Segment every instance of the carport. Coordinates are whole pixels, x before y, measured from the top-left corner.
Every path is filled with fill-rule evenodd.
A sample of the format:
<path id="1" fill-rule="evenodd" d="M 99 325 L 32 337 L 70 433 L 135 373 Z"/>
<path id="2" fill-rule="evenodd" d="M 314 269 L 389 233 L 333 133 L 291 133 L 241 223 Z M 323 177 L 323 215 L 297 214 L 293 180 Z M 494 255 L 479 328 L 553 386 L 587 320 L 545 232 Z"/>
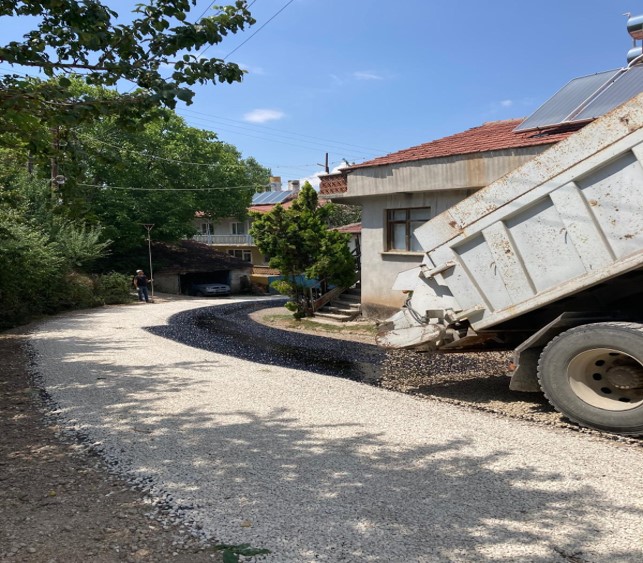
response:
<path id="1" fill-rule="evenodd" d="M 189 240 L 185 240 L 177 243 L 152 242 L 152 253 L 154 269 L 154 286 L 157 291 L 176 294 L 186 293 L 191 283 L 224 283 L 230 285 L 232 293 L 237 293 L 243 290 L 247 285 L 252 269 L 252 264 L 229 255 L 215 250 L 209 245 Z"/>

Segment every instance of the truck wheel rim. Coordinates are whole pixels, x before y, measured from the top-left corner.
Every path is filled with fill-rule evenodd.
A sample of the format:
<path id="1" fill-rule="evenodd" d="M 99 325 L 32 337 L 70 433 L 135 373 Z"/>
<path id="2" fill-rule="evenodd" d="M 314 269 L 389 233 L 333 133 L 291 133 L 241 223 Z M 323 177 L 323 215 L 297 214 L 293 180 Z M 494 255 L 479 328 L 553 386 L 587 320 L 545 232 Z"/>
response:
<path id="1" fill-rule="evenodd" d="M 613 411 L 625 411 L 633 409 L 643 404 L 643 365 L 635 358 L 619 350 L 606 348 L 599 348 L 585 351 L 575 356 L 569 363 L 567 371 L 570 385 L 574 393 L 585 402 L 595 407 Z"/>

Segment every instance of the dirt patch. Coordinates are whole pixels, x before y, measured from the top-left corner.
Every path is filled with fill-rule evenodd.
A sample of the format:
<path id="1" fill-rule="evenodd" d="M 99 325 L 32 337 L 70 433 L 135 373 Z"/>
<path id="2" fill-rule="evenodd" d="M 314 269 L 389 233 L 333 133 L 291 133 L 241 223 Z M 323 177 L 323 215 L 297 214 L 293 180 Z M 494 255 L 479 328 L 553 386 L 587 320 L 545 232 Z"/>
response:
<path id="1" fill-rule="evenodd" d="M 57 426 L 45 424 L 39 390 L 32 386 L 28 372 L 29 359 L 24 348 L 25 336 L 3 332 L 0 336 L 0 356 L 2 360 L 0 383 L 0 542 L 0 562 L 52 563 L 111 562 L 117 561 L 198 563 L 223 560 L 221 551 L 212 546 L 204 545 L 179 525 L 170 521 L 163 507 L 153 507 L 143 493 L 133 490 L 123 480 L 109 474 L 99 458 L 90 455 L 78 445 L 61 441 Z"/>
<path id="2" fill-rule="evenodd" d="M 368 320 L 358 320 L 341 323 L 333 321 L 328 321 L 321 318 L 296 320 L 284 307 L 262 308 L 252 312 L 248 315 L 251 320 L 269 326 L 288 331 L 325 336 L 343 340 L 347 340 L 369 344 L 375 344 L 376 323 Z"/>

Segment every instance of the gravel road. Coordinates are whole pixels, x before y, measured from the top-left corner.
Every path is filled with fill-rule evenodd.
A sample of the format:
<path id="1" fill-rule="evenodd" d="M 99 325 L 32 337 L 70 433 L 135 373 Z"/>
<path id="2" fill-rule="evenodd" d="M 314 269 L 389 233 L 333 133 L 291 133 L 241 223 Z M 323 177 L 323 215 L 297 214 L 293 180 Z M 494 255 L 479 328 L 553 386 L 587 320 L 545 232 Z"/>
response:
<path id="1" fill-rule="evenodd" d="M 31 336 L 36 373 L 70 432 L 79 432 L 116 469 L 166 504 L 197 533 L 230 544 L 247 543 L 272 552 L 261 560 L 273 562 L 344 561 L 417 562 L 450 561 L 618 562 L 643 560 L 643 451 L 582 434 L 574 434 L 410 396 L 324 374 L 315 361 L 295 353 L 286 358 L 264 347 L 261 328 L 228 326 L 219 334 L 208 322 L 208 300 L 179 300 L 149 304 L 105 308 L 58 317 L 43 323 Z M 335 361 L 339 370 L 353 353 L 350 342 L 332 345 L 324 339 L 325 359 Z M 356 362 L 366 359 L 377 350 L 355 348 Z"/>

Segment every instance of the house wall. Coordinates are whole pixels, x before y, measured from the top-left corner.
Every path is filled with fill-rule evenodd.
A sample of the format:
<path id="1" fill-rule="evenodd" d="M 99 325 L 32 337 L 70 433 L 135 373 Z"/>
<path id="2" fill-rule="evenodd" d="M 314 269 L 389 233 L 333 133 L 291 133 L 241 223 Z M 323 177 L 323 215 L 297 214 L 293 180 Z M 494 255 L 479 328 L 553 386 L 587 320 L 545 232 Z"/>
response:
<path id="1" fill-rule="evenodd" d="M 245 223 L 246 227 L 246 232 L 248 231 L 250 224 L 250 220 L 248 219 L 241 221 L 235 218 L 224 218 L 213 220 L 209 220 L 201 218 L 197 218 L 194 220 L 195 228 L 199 234 L 204 234 L 202 225 L 205 224 L 210 223 L 212 227 L 209 234 L 216 235 L 229 235 L 233 234 L 232 227 L 232 223 Z"/>
<path id="2" fill-rule="evenodd" d="M 195 228 L 199 234 L 194 237 L 194 240 L 210 245 L 214 249 L 220 252 L 227 253 L 231 250 L 251 251 L 251 264 L 259 266 L 265 266 L 268 264 L 263 253 L 254 245 L 251 235 L 233 235 L 232 223 L 244 222 L 246 226 L 246 233 L 248 232 L 253 220 L 249 218 L 243 221 L 233 218 L 227 218 L 219 219 L 214 222 L 209 221 L 205 219 L 196 218 L 194 222 Z M 211 222 L 211 228 L 209 235 L 204 235 L 203 224 Z M 222 240 L 215 237 L 226 237 Z"/>
<path id="3" fill-rule="evenodd" d="M 422 260 L 423 252 L 386 251 L 386 211 L 392 209 L 422 207 L 430 207 L 432 217 L 444 211 L 469 195 L 471 190 L 446 190 L 437 192 L 393 194 L 382 197 L 365 198 L 362 202 L 361 263 L 361 291 L 362 313 L 365 317 L 382 319 L 391 315 L 403 305 L 405 295 L 391 289 L 398 273 L 417 266 Z"/>
<path id="4" fill-rule="evenodd" d="M 180 294 L 180 278 L 178 274 L 171 274 L 155 274 L 153 280 L 154 278 L 154 287 L 155 291 L 157 291 L 172 294 Z"/>
<path id="5" fill-rule="evenodd" d="M 343 196 L 353 198 L 404 192 L 417 193 L 428 191 L 446 191 L 456 189 L 467 189 L 484 187 L 546 150 L 551 145 L 540 146 L 472 154 L 372 167 L 353 170 L 348 176 L 348 190 Z"/>
<path id="6" fill-rule="evenodd" d="M 405 294 L 391 289 L 399 272 L 417 267 L 424 257 L 423 252 L 386 251 L 386 212 L 391 209 L 429 207 L 431 211 L 430 218 L 438 215 L 479 189 L 491 183 L 544 151 L 549 145 L 435 159 L 353 170 L 347 177 L 347 191 L 337 196 L 333 195 L 333 201 L 347 200 L 362 206 L 361 259 L 362 314 L 366 317 L 384 319 L 396 312 L 404 304 Z"/>

